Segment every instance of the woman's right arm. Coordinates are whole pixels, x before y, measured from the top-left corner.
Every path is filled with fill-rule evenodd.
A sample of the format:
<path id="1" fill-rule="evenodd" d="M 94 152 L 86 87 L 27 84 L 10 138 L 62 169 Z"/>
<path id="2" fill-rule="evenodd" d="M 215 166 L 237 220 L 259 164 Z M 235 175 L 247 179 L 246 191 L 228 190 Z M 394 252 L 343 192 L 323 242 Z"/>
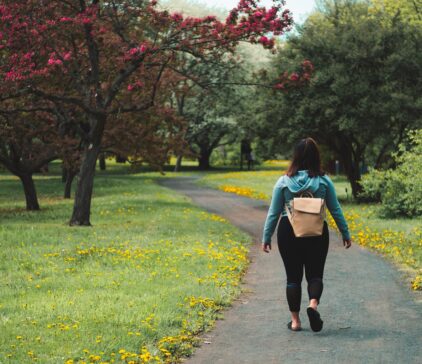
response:
<path id="1" fill-rule="evenodd" d="M 282 189 L 277 182 L 273 190 L 272 198 L 270 208 L 269 208 L 264 227 L 263 232 L 262 244 L 264 244 L 264 248 L 266 245 L 271 246 L 271 239 L 277 224 L 279 217 L 283 210 L 284 206 L 284 201 Z"/>

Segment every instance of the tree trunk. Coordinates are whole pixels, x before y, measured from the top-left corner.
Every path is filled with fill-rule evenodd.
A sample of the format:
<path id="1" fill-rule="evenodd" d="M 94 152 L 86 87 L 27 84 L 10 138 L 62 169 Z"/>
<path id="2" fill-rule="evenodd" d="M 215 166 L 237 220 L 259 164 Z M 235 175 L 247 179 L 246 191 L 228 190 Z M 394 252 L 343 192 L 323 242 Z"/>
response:
<path id="1" fill-rule="evenodd" d="M 116 155 L 115 159 L 116 161 L 116 163 L 126 163 L 127 159 L 126 158 L 119 155 Z"/>
<path id="2" fill-rule="evenodd" d="M 66 179 L 65 183 L 64 196 L 65 199 L 70 199 L 71 197 L 71 189 L 73 180 L 77 173 L 72 171 L 68 170 L 66 174 Z"/>
<path id="3" fill-rule="evenodd" d="M 349 181 L 351 185 L 352 191 L 354 198 L 358 198 L 359 193 L 361 193 L 363 189 L 360 183 L 361 175 L 359 166 L 361 161 L 360 157 L 355 158 L 354 159 L 352 155 L 348 154 L 349 155 L 343 155 L 342 157 L 346 174 Z"/>
<path id="4" fill-rule="evenodd" d="M 90 221 L 90 212 L 94 181 L 95 172 L 97 159 L 100 151 L 102 138 L 106 121 L 106 115 L 101 115 L 92 120 L 91 141 L 88 146 L 85 147 L 82 161 L 79 172 L 79 176 L 75 196 L 73 211 L 70 223 L 71 226 L 91 226 Z"/>
<path id="5" fill-rule="evenodd" d="M 23 185 L 26 201 L 26 209 L 30 211 L 35 211 L 40 210 L 40 207 L 38 201 L 34 182 L 32 176 L 32 174 L 22 174 L 18 176 L 20 178 Z"/>
<path id="6" fill-rule="evenodd" d="M 211 151 L 207 149 L 202 149 L 201 147 L 200 155 L 198 159 L 199 165 L 199 169 L 202 170 L 206 170 L 210 169 L 210 158 L 212 151 Z"/>
<path id="7" fill-rule="evenodd" d="M 86 149 L 80 169 L 76 192 L 75 195 L 74 206 L 72 216 L 70 222 L 70 226 L 91 226 L 90 221 L 90 212 L 94 178 L 96 163 L 100 148 L 100 146 L 98 145 Z"/>
<path id="8" fill-rule="evenodd" d="M 180 156 L 177 156 L 176 164 L 174 170 L 174 172 L 179 172 L 181 168 L 182 160 L 183 156 L 179 155 Z"/>
<path id="9" fill-rule="evenodd" d="M 62 183 L 65 183 L 67 179 L 67 170 L 63 165 L 62 168 L 62 175 L 61 180 L 62 178 Z"/>
<path id="10" fill-rule="evenodd" d="M 330 139 L 326 140 L 326 144 L 333 150 L 337 153 L 341 161 L 346 175 L 351 185 L 353 198 L 357 198 L 359 194 L 363 189 L 360 183 L 359 183 L 361 179 L 360 164 L 363 160 L 364 153 L 364 149 L 361 145 L 357 145 L 354 149 L 351 139 L 345 136 L 339 136 L 339 139 L 334 140 Z"/>
<path id="11" fill-rule="evenodd" d="M 105 154 L 103 153 L 102 152 L 99 156 L 99 164 L 100 170 L 104 171 L 105 169 L 106 171 L 106 165 Z"/>

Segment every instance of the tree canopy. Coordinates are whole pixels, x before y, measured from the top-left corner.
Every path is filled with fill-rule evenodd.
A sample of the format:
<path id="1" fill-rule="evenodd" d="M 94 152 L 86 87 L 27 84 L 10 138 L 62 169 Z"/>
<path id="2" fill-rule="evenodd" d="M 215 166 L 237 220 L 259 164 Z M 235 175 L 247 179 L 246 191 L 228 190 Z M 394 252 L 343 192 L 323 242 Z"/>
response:
<path id="1" fill-rule="evenodd" d="M 421 96 L 422 86 L 422 34 L 419 28 L 397 18 L 390 20 L 394 26 L 384 27 L 384 14 L 371 12 L 371 6 L 364 2 L 344 1 L 329 1 L 317 12 L 311 15 L 295 36 L 290 37 L 274 60 L 273 70 L 280 68 L 282 64 L 294 67 L 300 59 L 310 59 L 315 67 L 315 74 L 309 87 L 283 94 L 279 97 L 266 94 L 260 103 L 266 107 L 258 130 L 265 144 L 270 134 L 276 145 L 284 141 L 291 142 L 307 135 L 313 136 L 332 150 L 342 162 L 356 197 L 360 189 L 359 183 L 362 163 L 379 164 L 387 154 L 395 150 L 402 139 L 406 129 L 421 128 L 422 102 Z"/>

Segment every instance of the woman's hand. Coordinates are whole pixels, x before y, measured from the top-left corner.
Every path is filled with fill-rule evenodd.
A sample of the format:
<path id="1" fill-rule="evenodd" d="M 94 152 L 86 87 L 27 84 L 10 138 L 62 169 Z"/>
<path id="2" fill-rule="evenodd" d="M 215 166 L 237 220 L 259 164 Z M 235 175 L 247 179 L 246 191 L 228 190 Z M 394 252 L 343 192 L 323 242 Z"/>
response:
<path id="1" fill-rule="evenodd" d="M 343 239 L 343 243 L 345 248 L 348 249 L 351 247 L 352 243 L 351 239 Z"/>
<path id="2" fill-rule="evenodd" d="M 271 243 L 262 243 L 262 250 L 267 253 L 269 253 L 271 249 Z"/>

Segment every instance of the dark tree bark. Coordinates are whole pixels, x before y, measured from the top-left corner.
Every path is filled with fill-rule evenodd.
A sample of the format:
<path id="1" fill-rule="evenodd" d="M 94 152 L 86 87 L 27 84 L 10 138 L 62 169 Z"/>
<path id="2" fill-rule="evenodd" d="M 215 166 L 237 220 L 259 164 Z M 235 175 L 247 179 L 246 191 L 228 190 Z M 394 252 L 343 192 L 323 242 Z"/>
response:
<path id="1" fill-rule="evenodd" d="M 66 177 L 64 193 L 64 198 L 66 199 L 70 199 L 71 197 L 71 190 L 72 184 L 74 179 L 77 174 L 77 172 L 68 170 L 66 173 Z"/>
<path id="2" fill-rule="evenodd" d="M 211 150 L 207 148 L 201 148 L 200 150 L 200 154 L 198 158 L 199 165 L 199 169 L 202 170 L 209 170 L 211 166 L 210 165 L 210 157 L 212 153 L 212 148 Z"/>
<path id="3" fill-rule="evenodd" d="M 61 177 L 62 183 L 65 183 L 67 179 L 67 170 L 63 165 L 62 167 L 62 175 Z"/>
<path id="4" fill-rule="evenodd" d="M 359 150 L 360 148 L 353 149 L 351 145 L 345 143 L 341 145 L 341 150 L 340 154 L 343 164 L 346 175 L 351 185 L 352 190 L 352 194 L 354 198 L 358 198 L 358 196 L 362 191 L 363 189 L 360 183 L 361 177 L 360 164 L 363 160 L 363 150 Z"/>
<path id="5" fill-rule="evenodd" d="M 116 161 L 116 163 L 124 163 L 128 160 L 126 158 L 119 155 L 116 155 L 115 159 Z"/>
<path id="6" fill-rule="evenodd" d="M 360 167 L 360 162 L 362 161 L 356 160 L 351 160 L 353 159 L 345 160 L 343 157 L 343 160 L 345 167 L 346 174 L 351 185 L 352 191 L 354 198 L 358 198 L 359 194 L 361 193 L 363 189 L 360 183 L 359 182 L 361 178 Z"/>
<path id="7" fill-rule="evenodd" d="M 363 189 L 360 183 L 361 177 L 360 164 L 363 160 L 364 154 L 364 148 L 355 141 L 352 137 L 348 137 L 343 135 L 344 136 L 339 136 L 337 140 L 332 139 L 326 140 L 326 144 L 333 150 L 337 153 L 343 165 L 345 173 L 351 186 L 352 190 L 352 194 L 354 198 L 358 198 L 358 196 L 362 191 Z M 324 140 L 322 136 L 320 140 Z"/>
<path id="8" fill-rule="evenodd" d="M 100 153 L 99 158 L 99 166 L 100 170 L 104 171 L 105 169 L 106 171 L 106 164 L 105 155 L 104 153 Z"/>
<path id="9" fill-rule="evenodd" d="M 79 178 L 75 195 L 74 206 L 72 216 L 70 222 L 70 226 L 91 226 L 90 219 L 90 214 L 91 202 L 96 163 L 100 147 L 98 144 L 97 146 L 89 148 L 85 151 L 79 174 Z"/>
<path id="10" fill-rule="evenodd" d="M 90 219 L 90 211 L 96 165 L 97 159 L 100 152 L 101 142 L 106 120 L 106 116 L 104 114 L 96 116 L 92 122 L 91 141 L 85 148 L 82 161 L 80 168 L 72 216 L 70 222 L 70 226 L 91 226 Z"/>
<path id="11" fill-rule="evenodd" d="M 178 172 L 180 171 L 182 162 L 183 156 L 179 155 L 180 156 L 177 156 L 176 164 L 174 170 L 174 172 Z"/>
<path id="12" fill-rule="evenodd" d="M 32 174 L 21 174 L 17 177 L 19 177 L 22 183 L 24 190 L 26 202 L 26 209 L 29 211 L 36 211 L 40 210 L 40 207 L 38 201 L 35 185 L 32 176 Z"/>

